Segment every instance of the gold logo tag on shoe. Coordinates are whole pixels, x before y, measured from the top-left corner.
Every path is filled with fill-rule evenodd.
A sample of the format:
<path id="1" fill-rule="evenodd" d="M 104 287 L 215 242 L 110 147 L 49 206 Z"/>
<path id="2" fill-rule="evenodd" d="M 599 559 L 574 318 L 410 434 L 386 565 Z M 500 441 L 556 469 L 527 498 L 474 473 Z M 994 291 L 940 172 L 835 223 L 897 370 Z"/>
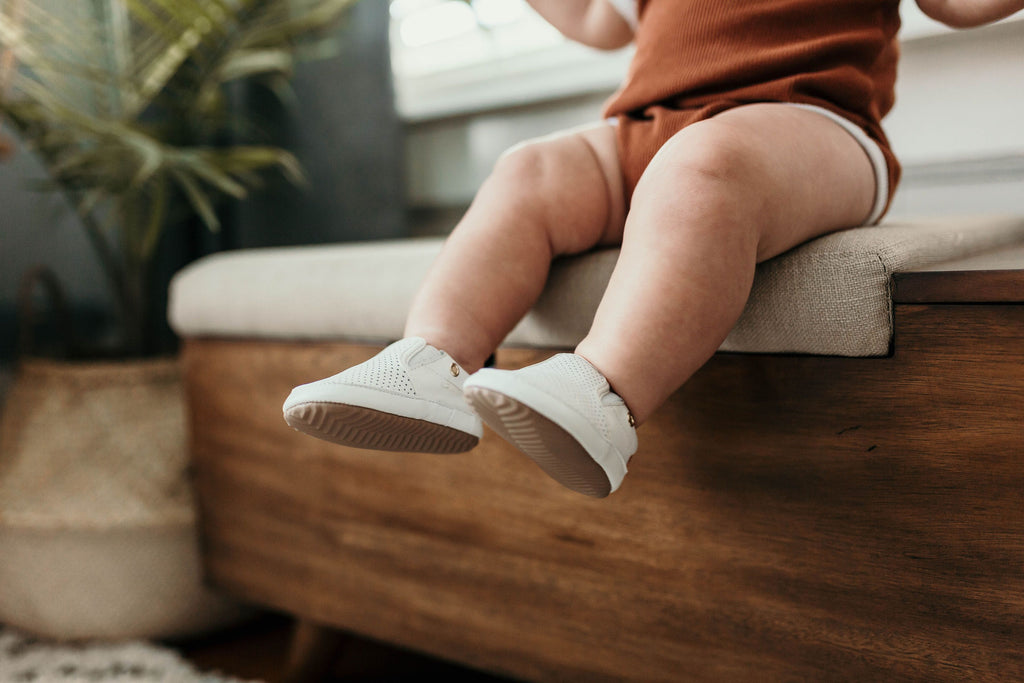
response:
<path id="1" fill-rule="evenodd" d="M 457 364 L 453 362 L 450 369 L 451 373 L 453 377 L 458 377 L 460 373 L 460 369 L 458 365 Z"/>

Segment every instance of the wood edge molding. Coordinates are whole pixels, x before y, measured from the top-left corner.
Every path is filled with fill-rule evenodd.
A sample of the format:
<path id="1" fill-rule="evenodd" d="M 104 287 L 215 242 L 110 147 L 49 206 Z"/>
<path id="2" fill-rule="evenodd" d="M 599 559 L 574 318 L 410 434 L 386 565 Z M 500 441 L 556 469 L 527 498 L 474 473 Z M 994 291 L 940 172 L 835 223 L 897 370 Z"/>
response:
<path id="1" fill-rule="evenodd" d="M 1017 303 L 1024 302 L 1024 244 L 1017 243 L 948 261 L 893 274 L 891 284 L 891 295 L 894 304 L 934 304 Z"/>
<path id="2" fill-rule="evenodd" d="M 994 270 L 952 271 L 925 271 L 898 273 L 893 275 L 892 296 L 894 304 L 930 304 L 1019 303 L 1024 302 L 1024 270 Z"/>

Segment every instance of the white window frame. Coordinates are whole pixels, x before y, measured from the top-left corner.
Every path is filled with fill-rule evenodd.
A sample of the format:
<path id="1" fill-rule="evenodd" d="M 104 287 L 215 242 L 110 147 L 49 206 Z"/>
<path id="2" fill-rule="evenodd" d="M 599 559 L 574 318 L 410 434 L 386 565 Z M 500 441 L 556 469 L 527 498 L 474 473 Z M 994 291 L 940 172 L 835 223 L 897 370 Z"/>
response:
<path id="1" fill-rule="evenodd" d="M 493 57 L 480 59 L 478 54 L 472 63 L 433 71 L 420 69 L 415 73 L 402 73 L 400 64 L 416 58 L 415 50 L 403 52 L 394 29 L 392 35 L 392 58 L 395 65 L 394 82 L 397 109 L 402 120 L 413 123 L 445 118 L 506 107 L 531 105 L 571 97 L 613 92 L 624 77 L 633 53 L 632 47 L 609 52 L 591 49 L 558 37 L 541 47 L 512 52 L 496 50 Z M 948 34 L 955 31 L 926 17 L 912 0 L 905 0 L 901 7 L 902 23 L 900 37 L 903 42 L 915 41 Z M 437 44 L 422 49 L 436 50 L 458 49 L 458 44 L 454 40 L 448 44 Z M 1023 12 L 1004 21 L 1024 21 Z"/>

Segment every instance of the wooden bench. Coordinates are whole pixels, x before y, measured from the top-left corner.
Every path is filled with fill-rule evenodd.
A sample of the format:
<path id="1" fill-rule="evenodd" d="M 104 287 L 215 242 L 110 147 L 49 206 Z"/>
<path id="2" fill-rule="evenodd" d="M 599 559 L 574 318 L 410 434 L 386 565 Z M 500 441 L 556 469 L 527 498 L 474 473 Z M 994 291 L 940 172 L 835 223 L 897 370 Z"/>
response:
<path id="1" fill-rule="evenodd" d="M 910 268 L 889 278 L 893 336 L 886 356 L 847 357 L 789 353 L 719 353 L 640 430 L 640 447 L 621 490 L 605 501 L 567 492 L 488 430 L 478 449 L 454 456 L 375 453 L 325 444 L 284 427 L 280 403 L 294 384 L 328 375 L 369 357 L 384 345 L 190 332 L 185 311 L 193 298 L 179 282 L 171 316 L 186 336 L 183 351 L 208 580 L 236 596 L 295 615 L 307 625 L 297 646 L 316 656 L 316 627 L 341 629 L 517 678 L 540 681 L 1024 680 L 1024 238 L 966 257 Z M 502 368 L 540 361 L 554 350 L 506 347 L 496 355 Z"/>

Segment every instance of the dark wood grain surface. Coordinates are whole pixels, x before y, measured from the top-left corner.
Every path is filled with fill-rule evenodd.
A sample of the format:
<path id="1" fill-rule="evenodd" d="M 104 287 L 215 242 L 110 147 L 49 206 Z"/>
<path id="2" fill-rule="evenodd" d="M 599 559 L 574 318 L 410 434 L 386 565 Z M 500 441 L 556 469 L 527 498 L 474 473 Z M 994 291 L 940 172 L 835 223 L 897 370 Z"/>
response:
<path id="1" fill-rule="evenodd" d="M 919 268 L 909 272 L 895 273 L 893 277 L 893 300 L 898 303 L 1015 303 L 1024 302 L 1024 245 L 1014 245 L 971 256 Z"/>
<path id="2" fill-rule="evenodd" d="M 209 579 L 238 595 L 309 619 L 507 675 L 538 681 L 1024 680 L 1024 307 L 1000 305 L 899 305 L 893 357 L 868 359 L 718 354 L 640 430 L 640 445 L 622 489 L 607 500 L 592 500 L 561 488 L 491 432 L 469 453 L 450 455 L 378 453 L 338 447 L 291 431 L 281 419 L 281 404 L 292 385 L 325 376 L 371 356 L 377 349 L 343 344 L 192 340 L 184 348 L 193 424 L 193 443 Z M 501 366 L 516 367 L 542 358 L 541 352 L 510 350 L 498 356 Z"/>

